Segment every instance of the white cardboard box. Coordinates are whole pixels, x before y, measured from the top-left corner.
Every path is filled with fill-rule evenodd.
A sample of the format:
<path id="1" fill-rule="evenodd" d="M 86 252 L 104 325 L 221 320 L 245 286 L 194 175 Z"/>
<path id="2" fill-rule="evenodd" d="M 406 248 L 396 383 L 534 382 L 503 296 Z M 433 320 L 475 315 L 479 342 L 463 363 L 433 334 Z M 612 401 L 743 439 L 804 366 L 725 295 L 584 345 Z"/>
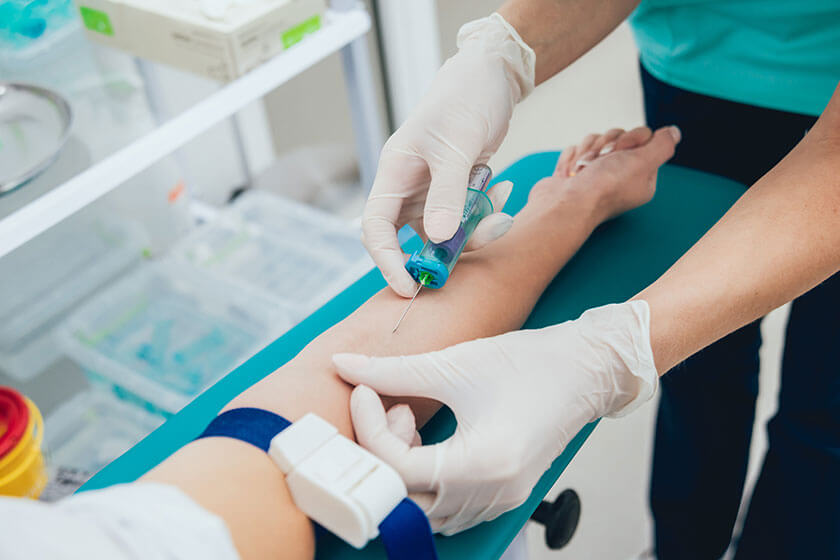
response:
<path id="1" fill-rule="evenodd" d="M 81 16 L 89 37 L 98 42 L 127 51 L 141 57 L 175 66 L 219 81 L 229 81 L 242 75 L 299 41 L 306 35 L 320 29 L 326 8 L 325 0 L 255 0 L 232 3 L 223 19 L 212 19 L 203 13 L 201 0 L 79 0 L 78 4 Z"/>

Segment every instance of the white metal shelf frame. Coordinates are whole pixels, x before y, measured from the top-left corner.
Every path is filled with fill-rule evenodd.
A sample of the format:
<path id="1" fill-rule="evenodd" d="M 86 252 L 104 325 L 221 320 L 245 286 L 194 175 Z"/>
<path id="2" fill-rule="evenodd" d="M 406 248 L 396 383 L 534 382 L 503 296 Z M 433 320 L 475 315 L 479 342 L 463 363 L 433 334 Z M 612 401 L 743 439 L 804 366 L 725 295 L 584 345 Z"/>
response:
<path id="1" fill-rule="evenodd" d="M 351 104 L 354 115 L 354 125 L 359 125 L 356 136 L 357 147 L 361 160 L 375 157 L 383 141 L 377 115 L 370 101 L 374 91 L 368 79 L 370 72 L 364 36 L 371 28 L 370 16 L 363 7 L 358 5 L 346 11 L 329 11 L 322 29 L 248 74 L 224 86 L 192 107 L 11 214 L 0 221 L 0 257 L 7 254 L 115 188 L 215 125 L 299 74 L 331 54 L 345 48 L 344 61 L 348 86 L 353 79 L 358 81 L 351 89 Z M 361 161 L 362 169 L 369 173 L 371 162 Z"/>

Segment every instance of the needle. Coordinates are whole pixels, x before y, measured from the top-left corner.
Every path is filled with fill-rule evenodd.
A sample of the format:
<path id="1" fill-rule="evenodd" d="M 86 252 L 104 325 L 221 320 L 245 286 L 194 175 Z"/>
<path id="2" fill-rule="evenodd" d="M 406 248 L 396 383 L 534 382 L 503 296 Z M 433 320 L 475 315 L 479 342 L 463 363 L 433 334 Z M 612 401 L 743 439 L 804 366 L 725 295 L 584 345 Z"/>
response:
<path id="1" fill-rule="evenodd" d="M 423 283 L 419 283 L 416 291 L 397 322 L 392 331 L 392 334 L 396 332 L 403 319 L 406 315 L 410 308 L 423 286 Z"/>

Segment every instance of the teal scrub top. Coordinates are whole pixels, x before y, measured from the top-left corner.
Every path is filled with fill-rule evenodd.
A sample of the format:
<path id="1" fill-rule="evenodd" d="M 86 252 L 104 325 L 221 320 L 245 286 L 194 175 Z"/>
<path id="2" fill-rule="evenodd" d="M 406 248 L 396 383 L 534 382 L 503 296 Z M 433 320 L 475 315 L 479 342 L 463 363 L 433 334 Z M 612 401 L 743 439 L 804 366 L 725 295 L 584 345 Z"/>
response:
<path id="1" fill-rule="evenodd" d="M 654 76 L 670 85 L 698 93 L 766 108 L 817 116 L 824 109 L 840 79 L 840 0 L 643 0 L 630 19 L 643 66 Z"/>

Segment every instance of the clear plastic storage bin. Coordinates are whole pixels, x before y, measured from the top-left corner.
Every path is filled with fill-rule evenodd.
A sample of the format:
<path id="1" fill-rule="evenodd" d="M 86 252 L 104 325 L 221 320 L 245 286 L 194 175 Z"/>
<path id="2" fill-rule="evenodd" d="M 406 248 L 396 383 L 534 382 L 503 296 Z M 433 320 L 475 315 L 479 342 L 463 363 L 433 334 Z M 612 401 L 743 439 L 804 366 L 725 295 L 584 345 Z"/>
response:
<path id="1" fill-rule="evenodd" d="M 360 241 L 359 229 L 328 214 L 260 191 L 249 191 L 216 220 L 199 228 L 173 250 L 174 256 L 196 267 L 258 290 L 266 296 L 295 310 L 298 319 L 302 319 L 371 269 L 372 263 Z"/>
<path id="2" fill-rule="evenodd" d="M 104 391 L 90 388 L 64 403 L 46 418 L 45 439 L 50 477 L 48 486 L 49 494 L 45 499 L 54 499 L 70 493 L 99 470 L 122 454 L 159 426 L 165 420 L 162 416 L 151 414 L 121 401 Z"/>
<path id="3" fill-rule="evenodd" d="M 69 0 L 0 0 L 0 69 L 13 68 L 30 63 L 38 57 L 43 56 L 53 50 L 69 35 L 81 28 L 73 2 Z"/>
<path id="4" fill-rule="evenodd" d="M 291 313 L 288 309 L 249 290 L 199 273 L 177 262 L 163 261 L 139 268 L 81 307 L 61 326 L 61 339 L 68 355 L 77 361 L 95 383 L 104 384 L 121 397 L 163 413 L 175 413 L 210 385 L 242 363 L 292 325 Z"/>
<path id="5" fill-rule="evenodd" d="M 0 260 L 0 340 L 0 368 L 16 378 L 24 380 L 33 377 L 56 359 L 60 355 L 53 333 L 55 325 L 72 308 L 98 288 L 141 260 L 146 238 L 141 229 L 124 223 L 82 215 L 61 223 Z"/>
<path id="6" fill-rule="evenodd" d="M 261 227 L 267 232 L 295 244 L 315 245 L 322 250 L 330 251 L 336 257 L 342 259 L 347 263 L 355 263 L 361 261 L 371 263 L 361 242 L 361 229 L 342 219 L 309 206 L 280 197 L 264 191 L 251 190 L 246 192 L 235 201 L 229 214 L 231 218 Z"/>

